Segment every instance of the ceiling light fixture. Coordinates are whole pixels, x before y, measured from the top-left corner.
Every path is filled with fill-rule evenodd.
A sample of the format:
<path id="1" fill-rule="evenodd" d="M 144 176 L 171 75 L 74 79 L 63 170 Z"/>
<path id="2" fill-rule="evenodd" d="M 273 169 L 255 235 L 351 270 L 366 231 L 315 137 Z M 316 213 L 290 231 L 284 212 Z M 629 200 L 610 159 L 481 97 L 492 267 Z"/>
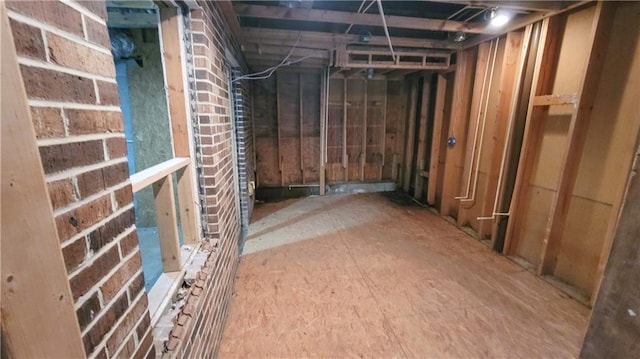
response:
<path id="1" fill-rule="evenodd" d="M 488 16 L 487 16 L 489 20 L 492 27 L 502 27 L 508 23 L 511 19 L 511 15 L 503 11 L 499 11 L 498 8 L 492 8 L 487 12 Z"/>
<path id="2" fill-rule="evenodd" d="M 462 42 L 466 40 L 466 33 L 462 32 L 458 32 L 450 34 L 450 39 L 455 42 Z"/>

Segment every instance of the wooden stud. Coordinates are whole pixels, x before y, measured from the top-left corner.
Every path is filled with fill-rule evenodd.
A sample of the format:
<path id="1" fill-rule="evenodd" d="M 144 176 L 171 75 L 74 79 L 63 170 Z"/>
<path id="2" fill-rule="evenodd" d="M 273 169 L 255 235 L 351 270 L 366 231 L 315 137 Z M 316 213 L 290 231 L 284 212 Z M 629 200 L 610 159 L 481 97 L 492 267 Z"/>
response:
<path id="1" fill-rule="evenodd" d="M 442 193 L 442 199 L 440 215 L 448 217 L 451 213 L 451 209 L 455 194 L 459 186 L 459 168 L 463 167 L 463 159 L 466 129 L 468 122 L 472 91 L 475 61 L 477 54 L 476 49 L 467 49 L 459 52 L 453 91 L 451 122 L 449 130 L 449 136 L 456 138 L 456 143 L 453 147 L 448 145 L 444 170 L 444 177 Z"/>
<path id="2" fill-rule="evenodd" d="M 130 176 L 132 187 L 132 191 L 135 193 L 169 175 L 189 165 L 191 162 L 190 158 L 174 158 L 138 172 Z"/>
<path id="3" fill-rule="evenodd" d="M 417 157 L 415 168 L 415 173 L 414 198 L 418 200 L 422 198 L 424 183 L 426 179 L 421 175 L 427 165 L 425 163 L 428 126 L 429 101 L 430 95 L 430 80 L 429 76 L 425 76 L 423 82 L 423 89 L 421 103 L 420 120 L 418 140 Z"/>
<path id="4" fill-rule="evenodd" d="M 342 152 L 343 156 L 342 164 L 344 171 L 345 182 L 348 182 L 349 175 L 348 174 L 348 165 L 347 142 L 347 112 L 348 114 L 347 107 L 347 90 L 348 86 L 346 77 L 343 81 L 343 123 Z"/>
<path id="5" fill-rule="evenodd" d="M 388 88 L 385 81 L 385 85 L 382 105 L 383 103 L 382 118 L 382 136 L 381 143 L 382 141 L 381 148 L 381 156 L 382 154 L 380 169 L 378 179 L 380 181 L 382 181 L 383 175 L 383 171 L 385 162 L 386 146 L 386 131 L 387 109 L 387 94 Z"/>
<path id="6" fill-rule="evenodd" d="M 414 144 L 415 140 L 415 135 L 417 104 L 417 80 L 412 80 L 410 84 L 411 88 L 410 90 L 409 107 L 407 110 L 407 133 L 405 141 L 404 171 L 403 180 L 403 191 L 408 193 L 410 189 L 411 179 L 411 173 L 413 165 Z"/>
<path id="7" fill-rule="evenodd" d="M 572 94 L 554 95 L 543 95 L 537 96 L 533 99 L 534 101 L 533 106 L 545 106 L 564 105 L 575 104 L 577 101 L 577 94 L 571 93 Z"/>
<path id="8" fill-rule="evenodd" d="M 503 253 L 509 256 L 512 252 L 512 246 L 518 235 L 520 226 L 518 226 L 519 217 L 524 214 L 526 210 L 525 206 L 526 188 L 532 172 L 535 158 L 534 150 L 539 140 L 542 123 L 541 119 L 545 117 L 548 107 L 533 107 L 533 99 L 539 94 L 545 94 L 551 91 L 555 76 L 556 64 L 559 52 L 565 20 L 563 17 L 557 16 L 552 18 L 548 18 L 543 21 L 535 63 L 527 116 L 514 188 L 510 206 L 510 217 L 507 227 L 503 249 Z"/>
<path id="9" fill-rule="evenodd" d="M 172 175 L 168 175 L 162 179 L 153 183 L 153 188 L 155 203 L 156 219 L 158 227 L 158 233 L 162 256 L 163 272 L 172 272 L 182 270 L 181 257 L 176 213 L 174 199 L 174 195 Z"/>
<path id="10" fill-rule="evenodd" d="M 49 357 L 72 358 L 84 358 L 85 353 L 57 231 L 45 180 L 30 111 L 4 2 L 0 4 L 1 68 L 2 83 L 1 130 L 1 144 L 3 156 L 1 163 L 2 180 L 1 185 L 2 206 L 1 215 L 1 270 L 2 356 L 13 358 L 42 358 Z"/>
<path id="11" fill-rule="evenodd" d="M 578 96 L 576 105 L 577 109 L 572 116 L 568 134 L 568 144 L 562 159 L 561 172 L 558 180 L 557 193 L 552 203 L 548 225 L 546 230 L 538 273 L 542 275 L 553 272 L 556 264 L 569 206 L 573 191 L 584 146 L 602 69 L 604 63 L 607 44 L 613 19 L 615 3 L 597 2 L 596 11 L 589 36 L 590 42 L 590 48 L 588 60 L 580 86 L 577 92 Z"/>
<path id="12" fill-rule="evenodd" d="M 300 152 L 300 168 L 302 175 L 302 183 L 306 185 L 305 174 L 304 151 L 304 142 L 303 133 L 304 125 L 303 121 L 304 115 L 303 106 L 303 85 L 302 72 L 298 72 L 299 88 L 299 130 Z"/>
<path id="13" fill-rule="evenodd" d="M 321 73 L 321 83 L 320 106 L 321 113 L 320 120 L 320 160 L 319 169 L 320 195 L 325 196 L 326 176 L 326 149 L 327 143 L 326 135 L 328 115 L 327 111 L 326 102 L 328 102 L 327 93 L 328 80 L 326 75 L 329 68 L 325 68 Z"/>
<path id="14" fill-rule="evenodd" d="M 427 203 L 431 205 L 435 205 L 437 182 L 438 174 L 440 170 L 439 165 L 441 142 L 444 119 L 445 105 L 447 84 L 447 80 L 445 76 L 441 74 L 438 74 L 437 79 L 436 100 L 434 114 L 434 123 L 431 143 L 430 162 L 429 172 L 430 177 L 427 183 Z"/>
<path id="15" fill-rule="evenodd" d="M 281 125 L 280 121 L 281 111 L 280 86 L 280 77 L 276 71 L 276 98 L 277 112 L 276 125 L 277 129 L 278 163 L 278 168 L 280 173 L 281 185 L 283 188 L 284 186 L 283 159 L 281 144 L 282 144 L 281 131 Z"/>
<path id="16" fill-rule="evenodd" d="M 193 185 L 192 164 L 190 164 L 176 172 L 177 178 L 177 183 L 178 199 L 181 225 L 184 242 L 186 244 L 195 244 L 199 242 L 200 237 L 197 225 L 197 219 L 198 213 L 194 195 Z"/>
<path id="17" fill-rule="evenodd" d="M 363 86 L 364 90 L 363 99 L 363 120 L 362 129 L 363 133 L 362 140 L 362 149 L 360 161 L 360 181 L 364 183 L 365 177 L 366 157 L 367 153 L 366 149 L 367 145 L 367 127 L 368 105 L 368 81 L 365 79 L 363 79 Z"/>

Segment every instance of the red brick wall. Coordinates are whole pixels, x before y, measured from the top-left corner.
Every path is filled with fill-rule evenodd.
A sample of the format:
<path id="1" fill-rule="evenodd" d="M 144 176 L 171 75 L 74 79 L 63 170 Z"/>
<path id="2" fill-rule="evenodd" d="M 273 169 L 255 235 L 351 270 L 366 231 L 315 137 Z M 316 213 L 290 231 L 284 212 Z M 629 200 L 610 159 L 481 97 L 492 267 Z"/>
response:
<path id="1" fill-rule="evenodd" d="M 216 3 L 202 1 L 203 9 L 190 12 L 190 29 L 192 33 L 195 71 L 199 128 L 199 139 L 202 155 L 202 177 L 199 182 L 204 186 L 205 206 L 207 214 L 206 234 L 211 243 L 209 247 L 212 251 L 204 267 L 199 273 L 184 309 L 177 319 L 167 347 L 175 357 L 198 358 L 215 356 L 221 339 L 239 257 L 238 247 L 240 239 L 240 215 L 236 200 L 238 184 L 234 178 L 232 111 L 229 97 L 228 74 L 225 69 L 225 48 L 233 54 L 238 44 L 230 37 L 225 20 L 221 16 Z"/>
<path id="2" fill-rule="evenodd" d="M 124 132 L 113 63 L 105 20 L 106 14 L 104 2 L 17 1 L 6 3 L 31 110 L 62 249 L 87 355 L 105 358 L 153 356 L 152 338 L 133 211 L 131 186 L 129 181 Z"/>

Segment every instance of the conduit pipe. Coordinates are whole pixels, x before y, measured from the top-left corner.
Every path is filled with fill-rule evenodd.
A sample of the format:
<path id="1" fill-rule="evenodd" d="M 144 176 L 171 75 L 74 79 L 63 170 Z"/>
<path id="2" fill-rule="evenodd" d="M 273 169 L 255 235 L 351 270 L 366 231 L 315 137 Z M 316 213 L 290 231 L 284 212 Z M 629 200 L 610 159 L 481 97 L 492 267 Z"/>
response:
<path id="1" fill-rule="evenodd" d="M 379 12 L 381 16 L 384 28 L 384 31 L 387 38 L 392 57 L 393 57 L 395 63 L 397 61 L 396 58 L 391 41 L 385 17 L 384 12 L 382 5 L 382 1 L 381 0 L 377 0 L 378 4 Z"/>
<path id="2" fill-rule="evenodd" d="M 532 25 L 526 26 L 525 35 L 525 42 L 523 45 L 518 67 L 518 78 L 514 88 L 515 90 L 512 99 L 509 114 L 509 121 L 506 133 L 506 137 L 502 155 L 501 163 L 494 201 L 494 204 L 491 216 L 477 217 L 477 221 L 486 220 L 493 220 L 497 216 L 510 216 L 511 207 L 505 213 L 496 212 L 498 207 L 499 193 L 502 184 L 508 151 L 513 129 L 513 124 L 515 121 L 515 113 L 519 97 L 518 95 L 522 84 L 524 65 L 528 54 L 529 46 L 531 39 L 532 29 Z M 532 89 L 532 94 L 536 93 Z"/>

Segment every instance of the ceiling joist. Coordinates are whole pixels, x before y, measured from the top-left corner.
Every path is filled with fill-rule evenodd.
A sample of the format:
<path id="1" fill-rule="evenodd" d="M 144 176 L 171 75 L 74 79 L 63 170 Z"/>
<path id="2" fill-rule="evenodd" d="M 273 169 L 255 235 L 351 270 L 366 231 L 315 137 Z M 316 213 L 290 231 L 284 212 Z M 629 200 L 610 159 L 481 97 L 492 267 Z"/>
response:
<path id="1" fill-rule="evenodd" d="M 380 15 L 339 11 L 292 8 L 274 6 L 254 5 L 235 3 L 234 8 L 237 14 L 242 17 L 264 18 L 282 20 L 292 20 L 359 25 L 376 26 L 383 26 Z M 485 33 L 492 31 L 484 26 L 478 26 L 456 21 L 425 18 L 401 16 L 387 15 L 385 19 L 388 27 L 419 30 L 437 31 L 456 32 L 461 31 L 469 33 Z"/>

